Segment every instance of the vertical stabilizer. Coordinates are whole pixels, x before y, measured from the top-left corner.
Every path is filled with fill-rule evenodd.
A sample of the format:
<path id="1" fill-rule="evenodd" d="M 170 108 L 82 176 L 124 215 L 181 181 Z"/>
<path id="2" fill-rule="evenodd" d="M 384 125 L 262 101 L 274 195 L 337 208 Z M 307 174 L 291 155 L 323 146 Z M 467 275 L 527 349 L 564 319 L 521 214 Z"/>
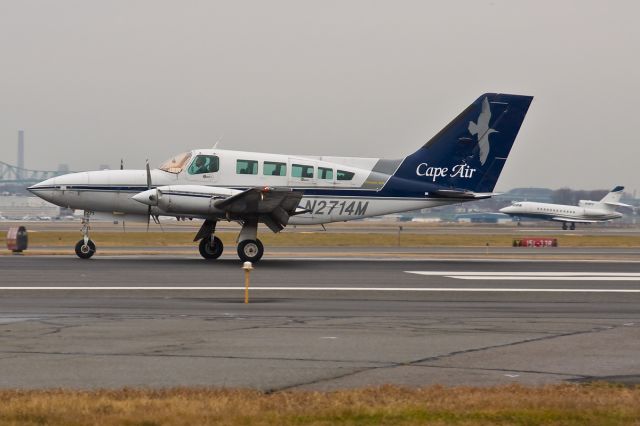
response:
<path id="1" fill-rule="evenodd" d="M 491 192 L 494 188 L 518 133 L 533 98 L 528 96 L 492 93 L 485 93 L 476 100 L 428 142 L 414 153 L 406 157 L 396 172 L 392 183 L 396 192 L 405 187 L 418 184 L 429 184 L 435 187 L 476 192 Z"/>
<path id="2" fill-rule="evenodd" d="M 606 195 L 600 200 L 600 203 L 612 205 L 618 205 L 620 204 L 620 200 L 623 194 L 624 187 L 622 186 L 616 186 L 615 188 Z"/>

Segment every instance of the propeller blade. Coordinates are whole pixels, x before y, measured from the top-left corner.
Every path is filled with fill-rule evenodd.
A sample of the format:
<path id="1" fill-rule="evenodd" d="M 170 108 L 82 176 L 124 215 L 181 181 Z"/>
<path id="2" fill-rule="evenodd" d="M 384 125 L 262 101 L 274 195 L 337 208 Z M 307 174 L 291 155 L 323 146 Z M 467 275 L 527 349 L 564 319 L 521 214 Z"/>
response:
<path id="1" fill-rule="evenodd" d="M 151 179 L 151 175 L 149 163 L 148 158 L 146 161 L 146 165 L 147 183 L 147 189 L 151 189 L 152 183 Z"/>
<path id="2" fill-rule="evenodd" d="M 124 166 L 122 157 L 121 159 L 120 170 L 123 170 Z"/>
<path id="3" fill-rule="evenodd" d="M 147 185 L 147 189 L 150 190 L 152 185 L 151 175 L 149 163 L 148 158 L 146 161 L 146 165 Z M 147 232 L 149 232 L 151 213 L 152 208 L 150 204 L 148 207 L 147 218 Z"/>

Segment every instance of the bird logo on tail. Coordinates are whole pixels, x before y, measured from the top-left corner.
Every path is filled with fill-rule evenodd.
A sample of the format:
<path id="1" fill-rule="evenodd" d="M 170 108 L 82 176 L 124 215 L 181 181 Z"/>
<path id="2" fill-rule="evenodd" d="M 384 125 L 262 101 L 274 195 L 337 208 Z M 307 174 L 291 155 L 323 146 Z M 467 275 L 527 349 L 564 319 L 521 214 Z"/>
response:
<path id="1" fill-rule="evenodd" d="M 484 165 L 487 159 L 490 149 L 489 134 L 497 132 L 497 131 L 489 127 L 489 123 L 491 118 L 491 114 L 490 105 L 488 99 L 485 97 L 482 103 L 481 112 L 476 122 L 470 121 L 468 127 L 469 132 L 473 135 L 477 135 L 479 151 L 479 157 L 481 165 Z"/>

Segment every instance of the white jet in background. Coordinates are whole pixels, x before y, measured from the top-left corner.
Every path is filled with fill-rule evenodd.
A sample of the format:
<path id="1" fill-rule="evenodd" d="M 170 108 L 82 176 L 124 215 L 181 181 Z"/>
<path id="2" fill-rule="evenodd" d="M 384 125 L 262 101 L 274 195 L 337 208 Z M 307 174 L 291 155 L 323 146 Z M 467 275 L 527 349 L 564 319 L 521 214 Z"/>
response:
<path id="1" fill-rule="evenodd" d="M 141 215 L 158 221 L 159 216 L 205 219 L 194 240 L 199 242 L 200 254 L 206 259 L 217 259 L 223 252 L 223 242 L 213 234 L 219 220 L 236 221 L 243 225 L 238 238 L 237 254 L 241 260 L 255 262 L 262 257 L 265 248 L 257 237 L 258 223 L 264 223 L 272 232 L 279 232 L 289 224 L 303 225 L 344 221 L 481 199 L 490 197 L 533 98 L 528 96 L 488 93 L 478 98 L 447 126 L 414 153 L 397 159 L 287 155 L 212 149 L 199 149 L 174 156 L 157 169 L 135 170 L 106 170 L 67 174 L 47 180 L 29 188 L 37 196 L 63 207 L 84 210 L 83 237 L 76 245 L 76 255 L 86 260 L 95 253 L 96 247 L 89 237 L 89 220 L 92 212 L 104 212 L 116 215 Z"/>
<path id="2" fill-rule="evenodd" d="M 616 207 L 633 207 L 627 204 L 619 203 L 625 187 L 617 185 L 613 190 L 603 197 L 600 201 L 580 200 L 578 206 L 532 202 L 515 202 L 510 206 L 500 209 L 500 212 L 519 218 L 533 218 L 545 220 L 562 222 L 562 229 L 565 231 L 570 223 L 570 229 L 574 231 L 576 223 L 594 223 L 608 221 L 621 218 L 623 215 L 615 210 Z"/>

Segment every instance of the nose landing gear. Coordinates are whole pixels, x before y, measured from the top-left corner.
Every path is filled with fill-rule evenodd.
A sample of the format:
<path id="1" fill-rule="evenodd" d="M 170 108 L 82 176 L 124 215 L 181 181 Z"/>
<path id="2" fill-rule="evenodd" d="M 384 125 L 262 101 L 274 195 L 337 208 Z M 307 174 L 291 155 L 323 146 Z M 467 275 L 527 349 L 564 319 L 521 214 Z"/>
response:
<path id="1" fill-rule="evenodd" d="M 82 240 L 78 241 L 75 247 L 75 252 L 78 257 L 82 259 L 89 259 L 95 254 L 96 250 L 96 246 L 92 240 L 87 240 L 86 243 L 83 238 Z"/>
<path id="2" fill-rule="evenodd" d="M 84 215 L 82 221 L 82 227 L 81 231 L 83 235 L 83 239 L 77 242 L 75 248 L 75 252 L 78 257 L 82 259 L 89 259 L 95 254 L 96 250 L 96 246 L 94 242 L 89 238 L 90 222 L 90 217 L 94 212 L 84 210 Z"/>

